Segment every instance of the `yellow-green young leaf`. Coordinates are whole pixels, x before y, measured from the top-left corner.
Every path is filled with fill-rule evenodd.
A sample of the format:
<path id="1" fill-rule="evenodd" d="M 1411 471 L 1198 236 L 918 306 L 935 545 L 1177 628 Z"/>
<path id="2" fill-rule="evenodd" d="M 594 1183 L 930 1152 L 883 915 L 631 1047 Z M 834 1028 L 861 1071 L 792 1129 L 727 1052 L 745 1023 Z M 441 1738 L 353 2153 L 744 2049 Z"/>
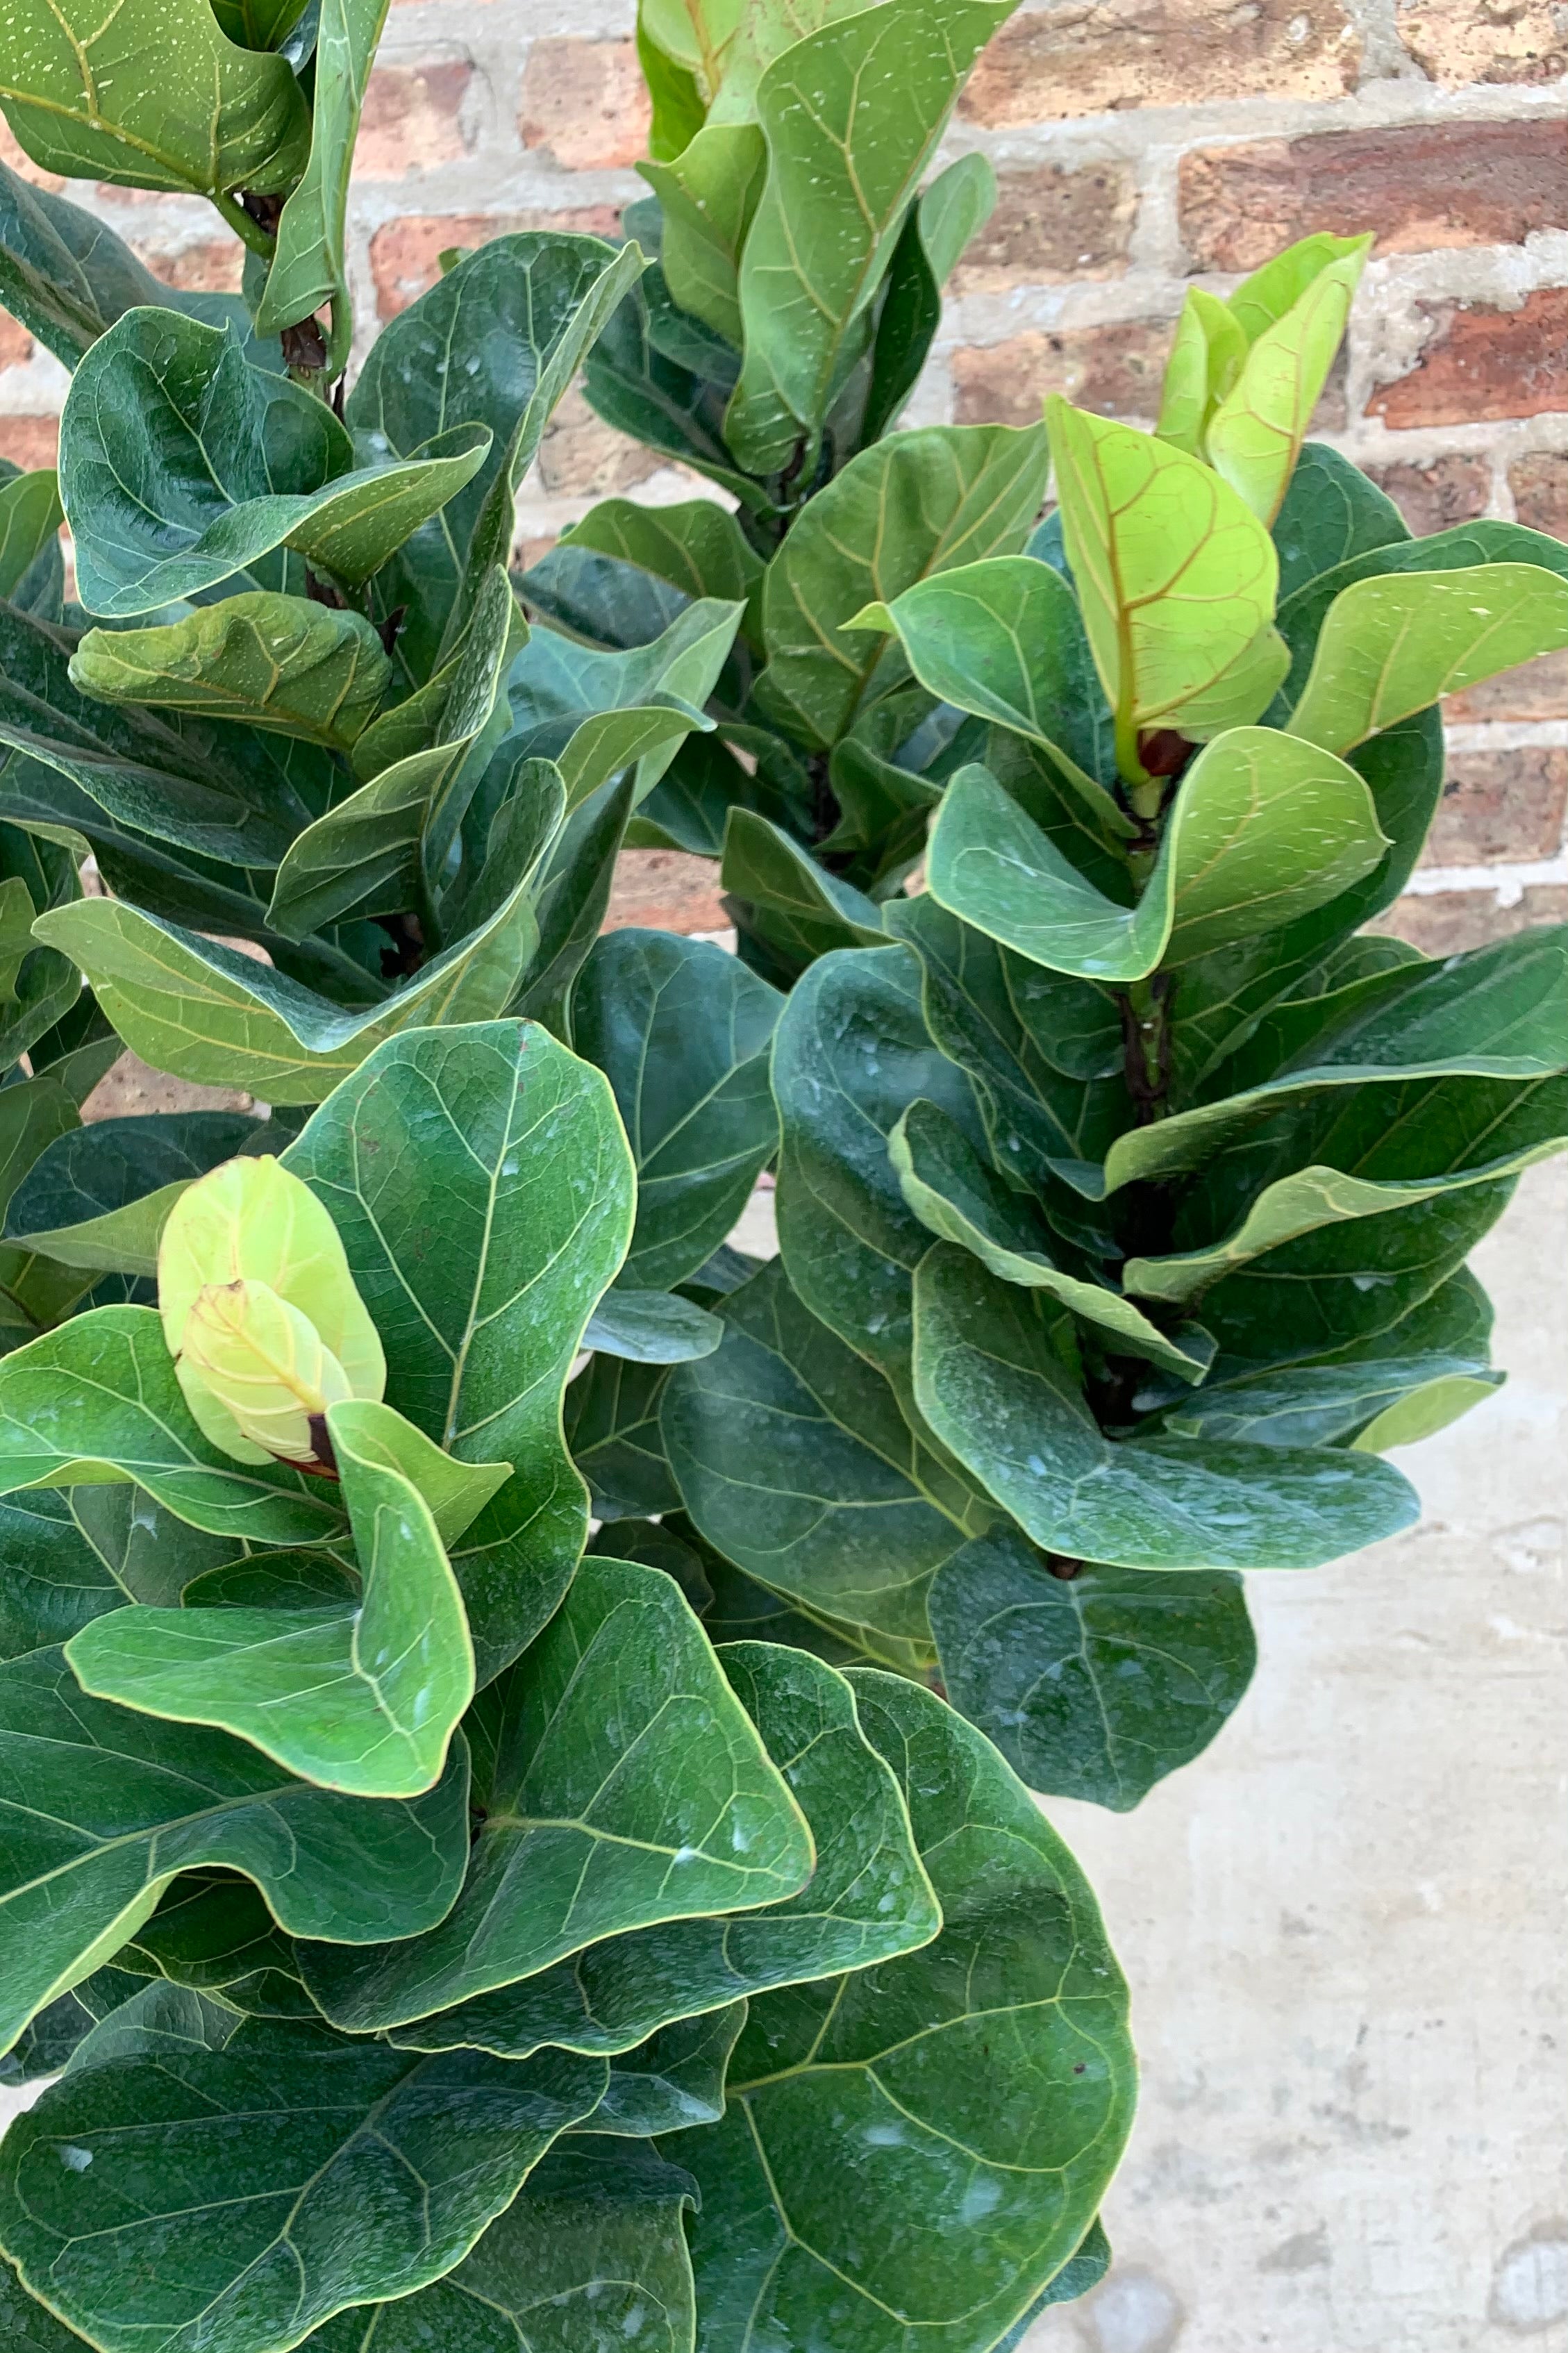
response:
<path id="1" fill-rule="evenodd" d="M 659 196 L 663 216 L 661 262 L 671 295 L 681 309 L 695 314 L 738 348 L 744 336 L 737 286 L 741 257 L 766 175 L 767 152 L 763 132 L 754 122 L 705 125 L 674 161 L 640 163 L 637 169 Z"/>
<path id="2" fill-rule="evenodd" d="M 240 1461 L 255 1462 L 276 1459 L 311 1468 L 327 1463 L 322 1428 L 328 1406 L 347 1400 L 351 1393 L 345 1375 L 309 1317 L 262 1282 L 242 1279 L 204 1286 L 184 1318 L 176 1372 L 194 1419 L 210 1441 Z"/>
<path id="3" fill-rule="evenodd" d="M 1373 240 L 1367 236 L 1342 237 L 1320 231 L 1294 243 L 1260 267 L 1227 299 L 1226 307 L 1240 326 L 1249 346 L 1286 315 L 1304 295 L 1319 275 L 1335 262 L 1354 256 L 1364 256 Z"/>
<path id="4" fill-rule="evenodd" d="M 258 334 L 276 334 L 311 315 L 323 301 L 332 305 L 328 371 L 335 377 L 347 363 L 353 331 L 346 271 L 345 225 L 350 171 L 365 89 L 390 0 L 322 0 L 315 58 L 310 153 L 303 178 L 288 198 L 278 226 L 276 248 L 255 322 Z"/>
<path id="5" fill-rule="evenodd" d="M 1172 727 L 1198 741 L 1257 719 L 1289 668 L 1288 651 L 1272 626 L 1279 562 L 1268 531 L 1237 494 L 1196 458 L 1125 425 L 1087 415 L 1055 395 L 1046 406 L 1067 550 L 1075 575 L 1093 657 L 1116 718 L 1119 763 L 1130 781 L 1142 778 L 1136 737 L 1146 728 Z"/>
<path id="6" fill-rule="evenodd" d="M 127 185 L 220 196 L 239 186 L 258 195 L 281 193 L 291 185 L 306 162 L 310 116 L 294 73 L 285 59 L 237 47 L 222 33 L 207 0 L 127 0 L 105 10 L 96 0 L 14 0 L 5 17 L 4 54 L 0 56 L 0 106 L 24 151 L 47 171 Z"/>
<path id="7" fill-rule="evenodd" d="M 1420 709 L 1542 654 L 1568 646 L 1568 582 L 1535 565 L 1501 563 L 1444 572 L 1377 575 L 1352 584 L 1335 598 L 1323 623 L 1305 689 L 1289 723 L 1288 733 L 1342 754 Z"/>
<path id="8" fill-rule="evenodd" d="M 254 591 L 198 610 L 174 624 L 123 630 L 91 629 L 81 639 L 68 667 L 72 684 L 100 700 L 186 711 L 234 721 L 342 749 L 360 737 L 386 689 L 392 669 L 374 628 L 358 613 L 268 591 Z"/>
<path id="9" fill-rule="evenodd" d="M 167 1345 L 177 1358 L 190 1345 L 189 1318 L 205 1299 L 209 1324 L 212 1295 L 225 1287 L 255 1285 L 309 1322 L 343 1378 L 334 1397 L 380 1398 L 385 1385 L 385 1363 L 378 1334 L 355 1288 L 341 1238 L 327 1210 L 309 1187 L 269 1155 L 227 1161 L 187 1188 L 164 1226 L 159 1254 L 159 1307 Z M 261 1332 L 280 1336 L 278 1321 L 263 1303 Z"/>
<path id="10" fill-rule="evenodd" d="M 1253 343 L 1238 377 L 1210 419 L 1206 442 L 1208 459 L 1266 524 L 1271 523 L 1282 501 L 1315 408 L 1343 334 L 1352 302 L 1373 240 L 1370 236 L 1356 241 L 1352 251 L 1323 267 L 1284 316 L 1264 329 Z"/>
<path id="11" fill-rule="evenodd" d="M 1193 456 L 1201 457 L 1209 418 L 1234 385 L 1245 361 L 1247 348 L 1246 334 L 1224 301 L 1199 289 L 1189 290 L 1177 324 L 1164 375 L 1157 429 L 1160 438 Z"/>
<path id="12" fill-rule="evenodd" d="M 0 483 L 0 597 L 11 599 L 34 562 L 58 533 L 63 516 L 54 469 L 21 473 Z"/>
<path id="13" fill-rule="evenodd" d="M 706 100 L 694 74 L 668 57 L 647 34 L 646 7 L 639 7 L 637 29 L 637 56 L 652 109 L 647 150 L 655 161 L 668 161 L 679 155 L 703 124 L 706 111 Z"/>

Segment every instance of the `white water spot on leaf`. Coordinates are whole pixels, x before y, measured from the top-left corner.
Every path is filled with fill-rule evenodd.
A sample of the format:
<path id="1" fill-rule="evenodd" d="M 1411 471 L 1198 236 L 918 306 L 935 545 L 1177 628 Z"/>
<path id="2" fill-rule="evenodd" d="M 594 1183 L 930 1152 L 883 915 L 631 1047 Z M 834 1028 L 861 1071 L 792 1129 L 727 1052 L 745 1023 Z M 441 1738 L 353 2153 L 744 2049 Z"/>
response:
<path id="1" fill-rule="evenodd" d="M 74 2145 L 61 2144 L 58 2151 L 61 2164 L 66 2170 L 79 2174 L 84 2172 L 92 2165 L 94 2159 L 93 2151 Z"/>

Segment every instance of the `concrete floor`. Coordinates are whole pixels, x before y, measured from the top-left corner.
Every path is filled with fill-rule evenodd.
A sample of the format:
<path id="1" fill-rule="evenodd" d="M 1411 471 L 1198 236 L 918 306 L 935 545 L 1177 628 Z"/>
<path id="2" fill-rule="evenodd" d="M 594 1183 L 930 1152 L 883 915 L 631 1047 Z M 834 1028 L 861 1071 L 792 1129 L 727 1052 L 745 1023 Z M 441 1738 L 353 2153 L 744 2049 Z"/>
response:
<path id="1" fill-rule="evenodd" d="M 1124 1818 L 1063 1802 L 1046 1809 L 1090 1873 L 1131 1985 L 1144 2086 L 1133 2144 L 1104 2211 L 1117 2262 L 1097 2296 L 1045 2316 L 1025 2342 L 1035 2353 L 1502 2353 L 1502 2348 L 1568 2348 L 1568 2017 L 1564 1522 L 1568 1496 L 1568 1165 L 1535 1170 L 1475 1263 L 1498 1304 L 1497 1349 L 1509 1386 L 1455 1429 L 1397 1458 L 1424 1494 L 1425 1517 L 1408 1535 L 1323 1573 L 1248 1580 L 1262 1657 L 1249 1697 L 1211 1751 Z"/>

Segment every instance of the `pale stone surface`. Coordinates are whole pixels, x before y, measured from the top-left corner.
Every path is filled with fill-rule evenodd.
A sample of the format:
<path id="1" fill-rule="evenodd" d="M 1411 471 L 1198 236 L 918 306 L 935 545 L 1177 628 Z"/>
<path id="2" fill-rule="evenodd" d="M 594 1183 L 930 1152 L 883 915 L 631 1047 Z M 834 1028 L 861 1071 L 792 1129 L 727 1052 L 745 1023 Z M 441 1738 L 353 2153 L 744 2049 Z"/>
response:
<path id="1" fill-rule="evenodd" d="M 1214 1748 L 1124 1818 L 1059 1801 L 1046 1809 L 1090 1873 L 1132 1987 L 1143 2095 L 1132 2147 L 1104 2210 L 1117 2261 L 1098 2295 L 1041 2317 L 1026 2353 L 1500 2353 L 1514 2344 L 1561 2353 L 1568 2341 L 1568 2189 L 1562 2052 L 1568 2015 L 1562 1926 L 1568 1860 L 1563 1525 L 1568 1499 L 1567 1163 L 1532 1172 L 1476 1263 L 1498 1305 L 1497 1354 L 1511 1376 L 1502 1394 L 1449 1431 L 1398 1458 L 1425 1497 L 1423 1523 L 1404 1538 L 1317 1575 L 1248 1580 L 1262 1655 L 1252 1692 Z"/>

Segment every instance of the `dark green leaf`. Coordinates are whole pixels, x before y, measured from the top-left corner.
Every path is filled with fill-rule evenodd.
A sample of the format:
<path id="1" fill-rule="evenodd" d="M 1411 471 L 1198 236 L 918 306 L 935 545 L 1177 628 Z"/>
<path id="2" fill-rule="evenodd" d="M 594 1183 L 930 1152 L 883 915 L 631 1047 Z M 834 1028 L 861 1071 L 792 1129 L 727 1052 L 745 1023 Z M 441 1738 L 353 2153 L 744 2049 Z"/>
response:
<path id="1" fill-rule="evenodd" d="M 1279 599 L 1282 604 L 1320 575 L 1366 553 L 1409 540 L 1410 533 L 1395 504 L 1351 461 L 1327 445 L 1306 443 L 1271 530 L 1279 560 Z"/>
<path id="2" fill-rule="evenodd" d="M 745 2002 L 737 2000 L 725 2008 L 673 2022 L 611 2063 L 609 2087 L 590 2121 L 595 2132 L 626 2137 L 646 2137 L 717 2123 L 723 2115 L 725 2069 L 746 2015 Z"/>
<path id="3" fill-rule="evenodd" d="M 308 318 L 325 302 L 331 303 L 331 372 L 339 374 L 348 359 L 353 332 L 345 245 L 348 180 L 366 86 L 389 0 L 320 0 L 313 76 L 310 149 L 302 177 L 289 194 L 278 224 L 275 248 L 255 322 L 258 334 L 277 334 Z"/>
<path id="4" fill-rule="evenodd" d="M 617 1283 L 603 1294 L 582 1336 L 584 1347 L 637 1363 L 661 1366 L 688 1361 L 713 1353 L 720 1344 L 722 1329 L 716 1319 L 686 1297 L 666 1292 L 624 1287 Z"/>
<path id="5" fill-rule="evenodd" d="M 632 1364 L 618 1356 L 596 1354 L 566 1390 L 563 1409 L 567 1443 L 578 1470 L 589 1484 L 595 1515 L 610 1522 L 677 1509 L 680 1497 L 664 1454 L 658 1411 L 667 1367 L 660 1364 Z"/>

